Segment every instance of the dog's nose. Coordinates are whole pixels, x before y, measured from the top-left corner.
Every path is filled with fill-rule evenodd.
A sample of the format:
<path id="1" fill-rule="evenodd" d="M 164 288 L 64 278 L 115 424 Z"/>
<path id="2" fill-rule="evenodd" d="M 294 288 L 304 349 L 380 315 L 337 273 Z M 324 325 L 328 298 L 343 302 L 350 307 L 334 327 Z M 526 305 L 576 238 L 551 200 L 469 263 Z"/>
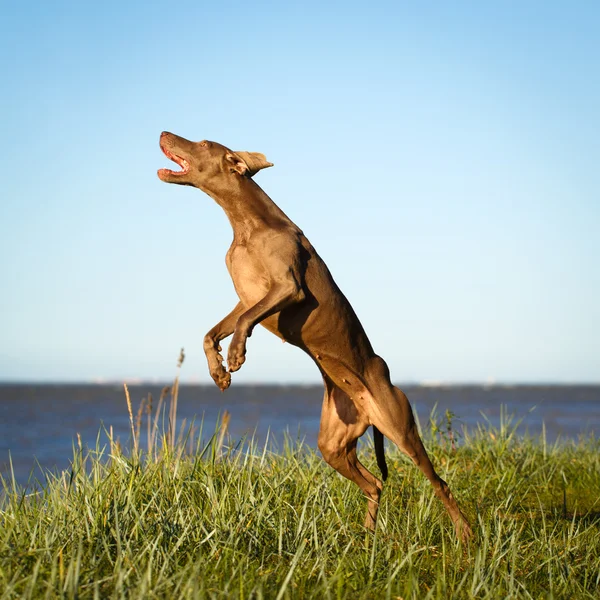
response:
<path id="1" fill-rule="evenodd" d="M 160 137 L 162 138 L 166 136 L 167 135 L 169 135 L 169 132 L 165 131 L 162 132 Z"/>

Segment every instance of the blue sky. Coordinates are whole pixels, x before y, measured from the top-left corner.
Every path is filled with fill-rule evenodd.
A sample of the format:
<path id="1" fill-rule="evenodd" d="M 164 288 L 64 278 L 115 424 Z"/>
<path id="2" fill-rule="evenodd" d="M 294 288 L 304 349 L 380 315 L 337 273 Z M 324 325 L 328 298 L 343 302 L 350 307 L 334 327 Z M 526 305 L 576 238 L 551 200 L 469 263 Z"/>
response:
<path id="1" fill-rule="evenodd" d="M 168 165 L 157 144 L 162 129 L 193 139 L 213 139 L 234 149 L 263 152 L 276 165 L 255 179 L 309 237 L 360 316 L 377 352 L 386 359 L 396 381 L 598 382 L 600 378 L 600 38 L 600 6 L 597 2 L 293 3 L 154 2 L 36 2 L 3 4 L 0 25 L 3 91 L 0 98 L 2 200 L 0 207 L 0 380 L 81 380 L 166 379 L 172 376 L 180 346 L 186 349 L 185 381 L 209 381 L 202 349 L 202 335 L 234 306 L 236 298 L 223 261 L 232 233 L 221 208 L 196 189 L 164 185 L 155 170 Z M 308 357 L 258 328 L 249 343 L 247 361 L 234 382 L 318 382 L 318 372 Z"/>

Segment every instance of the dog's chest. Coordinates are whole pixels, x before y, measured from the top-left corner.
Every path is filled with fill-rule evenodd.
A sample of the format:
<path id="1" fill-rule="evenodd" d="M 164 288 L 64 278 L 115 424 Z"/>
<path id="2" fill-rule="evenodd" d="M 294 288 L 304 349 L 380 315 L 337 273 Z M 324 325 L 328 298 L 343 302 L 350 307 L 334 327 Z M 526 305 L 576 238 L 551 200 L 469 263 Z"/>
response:
<path id="1" fill-rule="evenodd" d="M 245 305 L 250 306 L 255 304 L 265 296 L 269 288 L 269 280 L 265 271 L 260 262 L 252 257 L 245 246 L 237 246 L 230 248 L 226 258 L 227 267 L 237 293 L 239 297 Z"/>

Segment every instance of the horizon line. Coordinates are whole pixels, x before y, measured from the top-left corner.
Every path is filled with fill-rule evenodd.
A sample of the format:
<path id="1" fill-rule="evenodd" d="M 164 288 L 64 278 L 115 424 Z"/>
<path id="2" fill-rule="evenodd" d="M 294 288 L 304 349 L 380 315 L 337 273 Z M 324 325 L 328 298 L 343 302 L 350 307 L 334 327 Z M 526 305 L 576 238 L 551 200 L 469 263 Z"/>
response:
<path id="1" fill-rule="evenodd" d="M 442 387 L 535 387 L 600 386 L 600 381 L 584 380 L 553 381 L 549 380 L 526 381 L 510 380 L 430 380 L 415 380 L 395 381 L 393 385 L 406 386 L 414 386 L 431 388 Z M 125 385 L 132 386 L 150 385 L 155 386 L 168 386 L 173 384 L 174 379 L 132 378 L 114 379 L 110 378 L 76 379 L 6 379 L 0 377 L 0 386 L 17 385 L 64 385 L 73 386 L 77 385 L 88 386 L 121 386 Z M 319 380 L 313 381 L 244 381 L 236 382 L 236 386 L 311 387 L 321 387 L 323 383 Z M 216 385 L 211 381 L 195 379 L 179 379 L 179 385 L 210 387 Z"/>

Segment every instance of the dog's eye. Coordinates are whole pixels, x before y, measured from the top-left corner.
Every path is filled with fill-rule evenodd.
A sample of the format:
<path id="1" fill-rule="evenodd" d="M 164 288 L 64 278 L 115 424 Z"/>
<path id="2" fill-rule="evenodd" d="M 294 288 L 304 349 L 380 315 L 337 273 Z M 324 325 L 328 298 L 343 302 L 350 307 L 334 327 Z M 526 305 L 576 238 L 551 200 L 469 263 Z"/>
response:
<path id="1" fill-rule="evenodd" d="M 206 147 L 208 146 L 208 142 L 206 141 L 202 141 L 200 144 L 201 147 Z"/>

